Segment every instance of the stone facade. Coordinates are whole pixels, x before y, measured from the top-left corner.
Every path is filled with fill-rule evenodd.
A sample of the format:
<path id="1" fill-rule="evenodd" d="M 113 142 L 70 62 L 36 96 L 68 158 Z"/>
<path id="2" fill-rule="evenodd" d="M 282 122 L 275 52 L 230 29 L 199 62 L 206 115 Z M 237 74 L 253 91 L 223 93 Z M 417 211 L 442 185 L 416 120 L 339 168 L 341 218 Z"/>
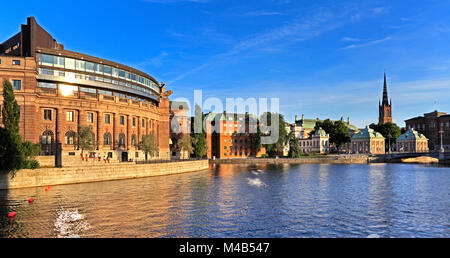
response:
<path id="1" fill-rule="evenodd" d="M 17 171 L 15 176 L 12 180 L 10 175 L 4 175 L 0 177 L 0 189 L 7 189 L 44 186 L 53 185 L 70 184 L 102 181 L 128 179 L 154 176 L 158 176 L 182 173 L 206 170 L 209 168 L 208 160 L 198 160 L 194 161 L 189 161 L 173 162 L 133 165 L 127 164 L 106 165 L 88 166 L 83 166 L 64 168 L 43 168 L 34 170 L 26 169 Z"/>
<path id="2" fill-rule="evenodd" d="M 0 81 L 9 80 L 13 83 L 15 96 L 20 108 L 20 131 L 24 139 L 41 144 L 43 155 L 55 155 L 57 144 L 61 144 L 63 157 L 79 156 L 82 151 L 77 143 L 75 135 L 81 126 L 90 126 L 94 135 L 95 145 L 91 153 L 109 156 L 113 160 L 140 160 L 146 157 L 138 146 L 144 134 L 155 134 L 158 151 L 158 158 L 170 159 L 169 134 L 169 96 L 172 91 L 165 91 L 164 83 L 158 83 L 153 77 L 130 67 L 106 60 L 66 50 L 38 25 L 31 16 L 27 25 L 22 25 L 21 37 L 14 36 L 0 45 Z M 17 45 L 21 49 L 16 51 L 11 49 Z"/>
<path id="3" fill-rule="evenodd" d="M 440 150 L 441 140 L 441 130 L 442 132 L 442 137 L 443 147 L 445 151 L 450 151 L 450 114 L 449 114 L 435 110 L 434 112 L 426 113 L 422 116 L 420 116 L 406 120 L 405 119 L 406 128 L 407 130 L 412 129 L 422 134 L 429 139 L 428 146 L 431 151 Z"/>
<path id="4" fill-rule="evenodd" d="M 330 149 L 329 136 L 330 135 L 326 134 L 324 130 L 320 128 L 320 129 L 314 132 L 310 137 L 311 138 L 302 139 L 304 138 L 299 139 L 299 146 L 303 153 L 320 153 L 322 154 L 329 153 Z"/>
<path id="5" fill-rule="evenodd" d="M 385 139 L 380 133 L 376 132 L 372 129 L 367 126 L 367 127 L 359 131 L 359 132 L 352 136 L 350 145 L 351 153 L 356 154 L 385 154 Z"/>
<path id="6" fill-rule="evenodd" d="M 401 135 L 396 139 L 397 149 L 398 152 L 416 153 L 423 152 L 427 152 L 429 151 L 428 146 L 428 139 L 422 134 L 416 131 L 412 128 L 408 130 L 408 131 Z"/>

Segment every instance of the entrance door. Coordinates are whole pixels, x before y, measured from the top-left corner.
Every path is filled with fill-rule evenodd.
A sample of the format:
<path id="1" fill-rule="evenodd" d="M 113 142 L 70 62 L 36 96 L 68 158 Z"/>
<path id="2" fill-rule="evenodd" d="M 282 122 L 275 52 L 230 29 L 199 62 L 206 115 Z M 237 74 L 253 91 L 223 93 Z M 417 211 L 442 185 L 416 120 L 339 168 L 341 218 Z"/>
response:
<path id="1" fill-rule="evenodd" d="M 128 160 L 128 152 L 122 152 L 122 162 L 127 162 Z"/>

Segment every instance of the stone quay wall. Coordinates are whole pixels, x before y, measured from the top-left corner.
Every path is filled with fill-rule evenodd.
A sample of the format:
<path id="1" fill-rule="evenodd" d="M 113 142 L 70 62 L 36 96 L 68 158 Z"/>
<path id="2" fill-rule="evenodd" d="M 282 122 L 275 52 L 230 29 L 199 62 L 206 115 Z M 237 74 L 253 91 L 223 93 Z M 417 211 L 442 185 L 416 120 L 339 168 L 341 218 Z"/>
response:
<path id="1" fill-rule="evenodd" d="M 15 177 L 11 179 L 11 175 L 6 175 L 0 176 L 0 189 L 11 189 L 18 188 L 37 187 L 53 185 L 70 184 L 104 181 L 127 179 L 176 174 L 190 172 L 206 170 L 209 168 L 208 160 L 196 160 L 194 161 L 185 161 L 144 164 L 126 163 L 97 165 L 91 166 L 68 167 L 58 168 L 42 168 L 33 170 L 29 169 L 25 169 L 17 171 Z"/>
<path id="2" fill-rule="evenodd" d="M 373 162 L 379 162 L 379 160 L 375 158 L 364 155 L 355 155 L 341 156 L 337 155 L 335 156 L 314 157 L 294 158 L 245 158 L 241 159 L 237 158 L 231 159 L 222 159 L 210 160 L 211 163 L 220 164 L 365 164 Z"/>

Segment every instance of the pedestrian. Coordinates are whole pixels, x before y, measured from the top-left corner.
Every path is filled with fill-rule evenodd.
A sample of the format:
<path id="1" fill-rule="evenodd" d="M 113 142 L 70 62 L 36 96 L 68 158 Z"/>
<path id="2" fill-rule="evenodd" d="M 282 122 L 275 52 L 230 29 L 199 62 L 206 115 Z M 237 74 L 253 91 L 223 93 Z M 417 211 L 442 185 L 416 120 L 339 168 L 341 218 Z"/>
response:
<path id="1" fill-rule="evenodd" d="M 88 154 L 86 152 L 85 157 L 85 161 L 88 162 Z"/>
<path id="2" fill-rule="evenodd" d="M 101 159 L 101 154 L 99 152 L 98 156 L 98 160 L 100 163 Z"/>
<path id="3" fill-rule="evenodd" d="M 83 162 L 84 160 L 83 153 L 80 153 L 81 159 Z"/>
<path id="4" fill-rule="evenodd" d="M 106 165 L 106 153 L 103 157 L 104 162 Z"/>

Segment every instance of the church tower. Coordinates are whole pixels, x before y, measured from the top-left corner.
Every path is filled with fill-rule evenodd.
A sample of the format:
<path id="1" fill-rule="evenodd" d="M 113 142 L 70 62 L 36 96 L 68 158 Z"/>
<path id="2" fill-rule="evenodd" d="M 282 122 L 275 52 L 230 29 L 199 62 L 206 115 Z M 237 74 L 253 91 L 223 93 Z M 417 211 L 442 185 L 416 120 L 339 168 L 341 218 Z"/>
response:
<path id="1" fill-rule="evenodd" d="M 387 86 L 386 77 L 386 73 L 384 73 L 384 78 L 383 97 L 381 105 L 379 102 L 379 124 L 384 124 L 388 122 L 392 122 L 392 103 L 391 99 L 389 104 L 388 99 Z"/>

